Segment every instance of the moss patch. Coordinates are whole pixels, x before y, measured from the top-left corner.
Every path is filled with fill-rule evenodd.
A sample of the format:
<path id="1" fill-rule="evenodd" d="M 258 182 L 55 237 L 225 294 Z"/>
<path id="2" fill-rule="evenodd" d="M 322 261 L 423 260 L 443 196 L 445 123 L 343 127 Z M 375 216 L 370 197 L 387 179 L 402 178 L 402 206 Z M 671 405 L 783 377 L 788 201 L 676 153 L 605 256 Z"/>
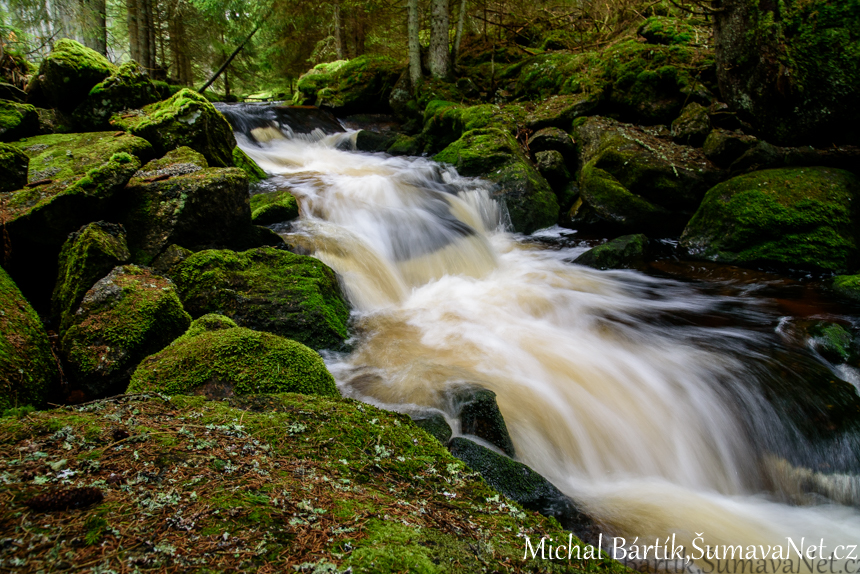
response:
<path id="1" fill-rule="evenodd" d="M 117 72 L 93 87 L 83 102 L 78 106 L 73 115 L 75 122 L 83 129 L 88 129 L 108 128 L 108 122 L 112 115 L 126 109 L 137 109 L 161 100 L 158 91 L 154 85 L 136 62 L 130 61 L 121 66 Z"/>
<path id="2" fill-rule="evenodd" d="M 319 64 L 299 79 L 293 102 L 299 105 L 313 105 L 330 108 L 342 113 L 376 113 L 388 111 L 388 100 L 394 86 L 403 71 L 402 65 L 391 57 L 364 55 L 353 59 Z"/>
<path id="3" fill-rule="evenodd" d="M 0 99 L 0 141 L 14 141 L 26 137 L 34 135 L 39 132 L 39 120 L 38 115 L 34 106 Z"/>
<path id="4" fill-rule="evenodd" d="M 255 161 L 246 154 L 242 149 L 237 146 L 233 150 L 232 154 L 233 158 L 233 165 L 238 168 L 242 169 L 246 174 L 251 184 L 257 183 L 269 177 L 269 175 L 261 168 L 257 165 Z"/>
<path id="5" fill-rule="evenodd" d="M 16 147 L 4 144 L 0 144 L 0 193 L 6 192 L 22 188 L 26 185 L 29 162 L 29 157 Z"/>
<path id="6" fill-rule="evenodd" d="M 61 39 L 55 43 L 52 52 L 42 61 L 39 71 L 39 88 L 52 107 L 71 113 L 87 96 L 93 87 L 118 71 L 117 67 L 109 62 L 105 57 L 73 40 Z"/>
<path id="7" fill-rule="evenodd" d="M 287 190 L 282 190 L 272 193 L 254 194 L 250 200 L 252 222 L 257 225 L 266 225 L 296 219 L 299 215 L 299 209 L 297 199 Z"/>

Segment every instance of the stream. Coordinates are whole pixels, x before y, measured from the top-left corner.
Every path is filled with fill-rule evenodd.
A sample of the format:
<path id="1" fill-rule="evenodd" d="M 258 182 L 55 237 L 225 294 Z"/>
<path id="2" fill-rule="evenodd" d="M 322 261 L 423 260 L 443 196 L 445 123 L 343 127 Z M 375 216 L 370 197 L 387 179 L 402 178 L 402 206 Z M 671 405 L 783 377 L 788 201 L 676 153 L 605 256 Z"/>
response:
<path id="1" fill-rule="evenodd" d="M 860 450 L 856 390 L 848 382 L 860 380 L 853 367 L 831 365 L 808 346 L 798 327 L 811 316 L 852 324 L 857 320 L 807 281 L 666 257 L 642 271 L 598 271 L 571 262 L 593 244 L 569 229 L 551 228 L 526 237 L 508 232 L 505 209 L 492 198 L 492 185 L 426 159 L 350 151 L 355 132 L 327 134 L 318 129 L 302 135 L 267 119 L 267 107 L 221 106 L 233 124 L 241 148 L 272 176 L 255 191 L 290 189 L 300 204 L 301 219 L 276 229 L 291 243 L 336 269 L 353 310 L 351 351 L 324 356 L 343 395 L 409 414 L 438 408 L 458 432 L 450 390 L 467 383 L 495 391 L 519 459 L 549 479 L 597 521 L 605 541 L 614 536 L 618 552 L 673 535 L 704 572 L 710 571 L 709 553 L 700 558 L 695 548 L 741 546 L 746 558 L 775 558 L 775 547 L 794 562 L 794 571 L 809 571 L 793 549 L 822 544 L 816 559 L 837 552 L 834 573 L 858 570 L 847 546 L 860 544 Z"/>

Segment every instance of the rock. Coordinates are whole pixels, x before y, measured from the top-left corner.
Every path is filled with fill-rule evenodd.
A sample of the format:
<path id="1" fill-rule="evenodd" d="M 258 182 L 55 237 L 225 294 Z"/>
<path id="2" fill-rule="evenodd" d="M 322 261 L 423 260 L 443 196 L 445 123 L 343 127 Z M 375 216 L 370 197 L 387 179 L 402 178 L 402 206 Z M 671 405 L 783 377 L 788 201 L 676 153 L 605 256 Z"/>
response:
<path id="1" fill-rule="evenodd" d="M 169 246 L 151 262 L 150 267 L 156 272 L 163 275 L 169 276 L 172 269 L 195 252 L 178 245 L 173 244 Z"/>
<path id="2" fill-rule="evenodd" d="M 680 244 L 692 257 L 746 266 L 770 265 L 798 269 L 838 272 L 854 269 L 857 262 L 857 241 L 855 229 L 858 224 L 855 205 L 860 188 L 860 181 L 851 173 L 837 169 L 820 167 L 767 170 L 736 177 L 709 190 L 700 207 L 684 231 Z"/>
<path id="3" fill-rule="evenodd" d="M 704 21 L 698 26 L 699 22 L 661 16 L 651 16 L 638 28 L 638 34 L 646 39 L 650 44 L 673 45 L 706 45 L 710 42 L 711 32 Z"/>
<path id="4" fill-rule="evenodd" d="M 59 382 L 59 371 L 46 333 L 41 321 L 36 313 L 4 269 L 0 266 L 0 413 L 7 409 L 29 405 L 41 408 L 52 388 Z"/>
<path id="5" fill-rule="evenodd" d="M 129 61 L 122 65 L 118 71 L 93 87 L 85 99 L 74 111 L 73 117 L 79 128 L 85 130 L 108 129 L 111 116 L 126 109 L 138 109 L 161 100 L 158 91 L 149 78 L 135 61 Z"/>
<path id="6" fill-rule="evenodd" d="M 272 333 L 296 340 L 314 349 L 339 348 L 347 337 L 348 305 L 341 294 L 334 271 L 316 259 L 270 248 L 259 248 L 240 253 L 211 250 L 196 253 L 183 261 L 171 272 L 186 308 L 194 317 L 215 312 L 228 316 L 240 326 Z"/>
<path id="7" fill-rule="evenodd" d="M 270 177 L 263 169 L 259 167 L 255 161 L 245 153 L 242 149 L 237 146 L 233 150 L 233 165 L 238 168 L 242 169 L 246 174 L 250 184 L 258 183 Z"/>
<path id="8" fill-rule="evenodd" d="M 860 45 L 860 37 L 855 33 L 860 25 L 860 3 L 854 0 L 835 3 L 825 0 L 770 2 L 756 3 L 743 0 L 731 0 L 722 3 L 720 11 L 714 14 L 715 43 L 718 78 L 723 99 L 745 120 L 756 127 L 761 137 L 777 145 L 860 143 L 860 68 L 846 63 L 855 61 Z"/>
<path id="9" fill-rule="evenodd" d="M 3 82 L 0 82 L 0 100 L 9 100 L 14 102 L 25 103 L 27 95 L 25 91 L 11 84 Z"/>
<path id="10" fill-rule="evenodd" d="M 61 249 L 58 262 L 59 270 L 52 298 L 52 314 L 56 317 L 60 317 L 60 330 L 61 336 L 73 320 L 73 315 L 84 296 L 98 280 L 104 277 L 113 269 L 128 262 L 130 257 L 125 230 L 121 225 L 100 221 L 88 225 L 71 234 Z"/>
<path id="11" fill-rule="evenodd" d="M 436 161 L 452 164 L 464 176 L 482 176 L 496 184 L 494 196 L 505 201 L 515 231 L 528 234 L 538 229 L 554 225 L 558 219 L 559 206 L 556 198 L 546 181 L 529 162 L 512 136 L 497 128 L 471 130 L 434 157 Z"/>
<path id="12" fill-rule="evenodd" d="M 408 123 L 416 120 L 420 120 L 422 114 L 415 97 L 408 69 L 403 71 L 393 87 L 388 101 L 389 107 L 397 118 Z"/>
<path id="13" fill-rule="evenodd" d="M 596 112 L 604 96 L 603 91 L 597 91 L 572 95 L 553 96 L 539 102 L 533 111 L 528 114 L 525 121 L 528 129 L 537 131 L 552 127 L 564 130 L 570 129 L 572 122 L 577 118 L 590 115 Z"/>
<path id="14" fill-rule="evenodd" d="M 728 167 L 750 149 L 756 145 L 758 141 L 755 137 L 742 134 L 733 133 L 722 129 L 715 129 L 709 133 L 703 144 L 703 152 L 713 163 L 721 167 Z"/>
<path id="15" fill-rule="evenodd" d="M 860 300 L 860 275 L 841 275 L 833 278 L 832 288 L 838 295 L 849 299 Z"/>
<path id="16" fill-rule="evenodd" d="M 706 190 L 722 179 L 725 175 L 713 165 L 699 149 L 678 145 L 652 135 L 642 129 L 601 117 L 591 117 L 576 126 L 573 134 L 578 146 L 581 169 L 578 180 L 581 197 L 569 212 L 570 222 L 575 226 L 599 228 L 608 231 L 653 233 L 661 237 L 679 233 L 699 204 Z"/>
<path id="17" fill-rule="evenodd" d="M 646 255 L 649 241 L 645 235 L 638 234 L 624 236 L 614 239 L 602 245 L 592 248 L 575 259 L 574 263 L 584 265 L 602 270 L 611 269 L 631 269 L 639 267 L 643 262 Z"/>
<path id="18" fill-rule="evenodd" d="M 517 134 L 517 125 L 524 112 L 516 106 L 508 106 L 504 107 L 493 104 L 485 104 L 474 106 L 466 106 L 452 102 L 437 100 L 429 102 L 424 113 L 424 127 L 421 135 L 425 142 L 425 150 L 430 153 L 434 153 L 453 143 L 465 133 L 471 130 L 486 128 L 495 128 L 512 135 Z"/>
<path id="19" fill-rule="evenodd" d="M 694 102 L 687 105 L 681 112 L 680 116 L 673 121 L 671 127 L 672 138 L 677 143 L 700 148 L 711 131 L 710 121 L 707 108 Z"/>
<path id="20" fill-rule="evenodd" d="M 294 219 L 299 216 L 299 212 L 298 203 L 295 197 L 287 190 L 280 190 L 273 193 L 264 193 L 252 195 L 250 201 L 252 222 L 257 225 L 268 225 Z"/>
<path id="21" fill-rule="evenodd" d="M 424 430 L 439 441 L 443 445 L 447 445 L 451 438 L 452 434 L 452 429 L 448 424 L 444 416 L 436 412 L 427 412 L 417 414 L 411 416 L 415 425 Z"/>
<path id="22" fill-rule="evenodd" d="M 185 312 L 170 280 L 133 265 L 126 265 L 114 269 L 87 292 L 74 316 L 73 323 L 61 338 L 62 351 L 68 367 L 66 373 L 90 396 L 103 396 L 113 393 L 124 392 L 134 370 L 142 359 L 159 351 L 187 330 L 192 318 Z"/>
<path id="23" fill-rule="evenodd" d="M 554 190 L 561 190 L 570 179 L 570 175 L 565 165 L 565 161 L 561 153 L 555 150 L 549 150 L 535 153 L 535 164 L 538 170 Z"/>
<path id="24" fill-rule="evenodd" d="M 220 112 L 204 97 L 189 89 L 183 89 L 167 100 L 146 106 L 140 112 L 113 116 L 109 123 L 115 126 L 148 141 L 152 144 L 156 154 L 160 156 L 179 147 L 187 146 L 202 154 L 210 165 L 216 167 L 230 167 L 234 166 L 233 153 L 236 143 L 231 126 Z"/>
<path id="25" fill-rule="evenodd" d="M 29 165 L 29 157 L 18 148 L 10 145 L 0 144 L 0 193 L 16 190 L 24 187 L 27 183 L 27 177 Z"/>
<path id="26" fill-rule="evenodd" d="M 389 111 L 389 98 L 395 85 L 403 72 L 403 66 L 392 58 L 384 56 L 374 56 L 365 55 L 349 60 L 341 60 L 329 63 L 319 64 L 299 78 L 293 102 L 300 105 L 309 104 L 329 108 L 339 114 L 362 113 L 384 113 Z"/>
<path id="27" fill-rule="evenodd" d="M 372 152 L 383 152 L 387 150 L 390 145 L 394 142 L 396 135 L 389 132 L 376 132 L 362 129 L 356 133 L 355 140 L 355 149 L 359 151 Z"/>
<path id="28" fill-rule="evenodd" d="M 524 464 L 517 462 L 462 437 L 456 437 L 449 442 L 449 449 L 452 454 L 481 475 L 489 485 L 526 508 L 557 519 L 563 528 L 570 530 L 579 536 L 588 539 L 594 528 L 594 522 L 579 510 L 574 502 L 539 474 Z"/>
<path id="29" fill-rule="evenodd" d="M 123 199 L 124 211 L 123 221 L 128 232 L 128 241 L 134 262 L 147 265 L 171 244 L 179 244 L 195 250 L 216 247 L 224 247 L 244 244 L 250 226 L 251 216 L 248 195 L 248 181 L 244 171 L 237 168 L 209 168 L 204 157 L 188 147 L 181 147 L 166 154 L 163 158 L 149 162 L 128 182 Z"/>
<path id="30" fill-rule="evenodd" d="M 34 106 L 27 104 L 23 104 L 7 100 L 0 100 L 0 141 L 4 141 L 9 142 L 35 135 L 39 132 L 39 122 L 38 115 Z"/>
<path id="31" fill-rule="evenodd" d="M 161 351 L 145 359 L 134 372 L 129 388 L 130 393 L 157 392 L 170 395 L 185 394 L 200 394 L 212 399 L 221 399 L 237 395 L 290 392 L 328 396 L 339 396 L 334 379 L 317 353 L 298 342 L 274 335 L 239 327 L 228 318 L 216 315 L 206 315 L 193 322 L 187 333 Z"/>
<path id="32" fill-rule="evenodd" d="M 52 52 L 42 61 L 38 75 L 38 89 L 51 108 L 57 108 L 65 112 L 71 112 L 86 99 L 91 90 L 98 84 L 119 70 L 103 56 L 73 40 L 61 39 L 55 43 Z"/>
<path id="33" fill-rule="evenodd" d="M 396 156 L 417 156 L 421 154 L 422 147 L 420 139 L 416 137 L 403 134 L 398 134 L 386 151 L 391 155 Z"/>
<path id="34" fill-rule="evenodd" d="M 575 164 L 576 148 L 575 143 L 569 134 L 563 130 L 555 127 L 548 127 L 537 131 L 529 137 L 528 144 L 528 150 L 534 154 L 541 152 L 553 150 L 561 153 L 565 160 Z"/>
<path id="35" fill-rule="evenodd" d="M 461 424 L 461 433 L 478 437 L 497 447 L 507 455 L 511 457 L 515 456 L 515 450 L 504 420 L 497 403 L 495 393 L 489 390 L 478 387 L 468 386 L 455 391 L 451 398 Z"/>
<path id="36" fill-rule="evenodd" d="M 843 363 L 848 361 L 852 353 L 852 334 L 839 324 L 825 321 L 818 321 L 809 327 L 807 331 L 811 338 L 810 342 L 813 348 L 819 352 L 824 358 L 833 363 Z"/>

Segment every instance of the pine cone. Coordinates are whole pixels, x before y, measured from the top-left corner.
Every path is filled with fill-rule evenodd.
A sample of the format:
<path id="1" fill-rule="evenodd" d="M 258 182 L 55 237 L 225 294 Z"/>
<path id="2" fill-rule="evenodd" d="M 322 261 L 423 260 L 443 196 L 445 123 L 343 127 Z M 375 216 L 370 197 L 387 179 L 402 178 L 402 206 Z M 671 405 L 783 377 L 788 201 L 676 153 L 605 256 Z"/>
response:
<path id="1" fill-rule="evenodd" d="M 47 512 L 77 508 L 81 508 L 103 501 L 103 494 L 99 489 L 94 487 L 86 487 L 82 488 L 71 488 L 55 490 L 38 495 L 23 503 L 35 511 Z"/>

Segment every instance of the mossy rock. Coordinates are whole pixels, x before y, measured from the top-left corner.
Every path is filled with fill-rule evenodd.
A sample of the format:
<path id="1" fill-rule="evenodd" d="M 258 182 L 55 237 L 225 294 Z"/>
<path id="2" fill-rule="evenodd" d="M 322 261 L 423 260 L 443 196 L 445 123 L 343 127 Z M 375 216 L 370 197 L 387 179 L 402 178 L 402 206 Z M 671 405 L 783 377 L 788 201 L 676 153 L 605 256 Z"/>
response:
<path id="1" fill-rule="evenodd" d="M 309 104 L 329 108 L 341 114 L 360 113 L 383 113 L 389 111 L 388 101 L 393 88 L 403 71 L 403 66 L 391 57 L 363 55 L 351 60 L 343 60 L 317 65 L 299 79 L 294 97 L 294 103 L 301 105 Z"/>
<path id="2" fill-rule="evenodd" d="M 553 150 L 561 153 L 565 160 L 575 164 L 576 158 L 576 148 L 574 140 L 568 133 L 561 129 L 556 127 L 547 127 L 538 130 L 529 137 L 528 144 L 529 151 L 534 154 L 545 151 Z"/>
<path id="3" fill-rule="evenodd" d="M 147 358 L 137 368 L 129 386 L 129 392 L 158 392 L 170 395 L 183 394 L 202 394 L 210 398 L 220 399 L 236 395 L 288 392 L 329 396 L 339 396 L 334 379 L 317 353 L 298 342 L 271 334 L 238 327 L 228 318 L 216 315 L 207 315 L 193 322 L 189 331 L 160 352 Z"/>
<path id="4" fill-rule="evenodd" d="M 684 45 L 707 46 L 711 39 L 711 32 L 704 22 L 661 16 L 651 16 L 638 28 L 638 34 L 644 37 L 650 44 L 669 45 L 680 44 Z"/>
<path id="5" fill-rule="evenodd" d="M 35 135 L 39 132 L 39 118 L 35 107 L 31 105 L 0 99 L 0 141 L 4 141 L 9 142 Z"/>
<path id="6" fill-rule="evenodd" d="M 420 155 L 423 147 L 422 143 L 419 137 L 404 135 L 406 134 L 398 134 L 386 151 L 391 155 L 396 156 L 416 156 Z"/>
<path id="7" fill-rule="evenodd" d="M 29 405 L 41 407 L 54 387 L 59 381 L 59 371 L 47 335 L 39 317 L 3 268 L 0 268 L 0 413 L 7 409 Z"/>
<path id="8" fill-rule="evenodd" d="M 437 412 L 415 414 L 411 415 L 412 419 L 416 426 L 424 430 L 439 441 L 442 445 L 447 445 L 453 434 L 450 426 L 443 415 Z"/>
<path id="9" fill-rule="evenodd" d="M 228 316 L 241 326 L 258 331 L 269 332 L 298 341 L 316 350 L 341 347 L 347 335 L 348 307 L 342 295 L 334 272 L 323 263 L 313 258 L 271 248 L 257 248 L 240 253 L 224 250 L 209 250 L 196 253 L 183 261 L 171 272 L 186 308 L 194 317 L 216 312 Z"/>
<path id="10" fill-rule="evenodd" d="M 857 198 L 860 191 L 860 181 L 848 171 L 819 167 L 766 170 L 736 177 L 711 189 L 682 235 L 680 245 L 696 258 L 749 266 L 769 266 L 820 271 L 841 272 L 853 270 L 857 263 Z"/>
<path id="11" fill-rule="evenodd" d="M 243 170 L 248 177 L 249 183 L 254 184 L 267 179 L 269 176 L 259 165 L 240 148 L 237 145 L 232 152 L 234 166 Z"/>
<path id="12" fill-rule="evenodd" d="M 677 143 L 697 147 L 701 147 L 711 131 L 710 121 L 707 108 L 694 102 L 689 104 L 682 110 L 680 115 L 671 123 L 671 131 L 673 140 Z"/>
<path id="13" fill-rule="evenodd" d="M 55 43 L 52 52 L 42 61 L 39 71 L 39 90 L 50 106 L 66 112 L 71 112 L 86 99 L 93 88 L 108 77 L 118 72 L 117 67 L 109 62 L 105 57 L 73 40 L 62 39 Z"/>
<path id="14" fill-rule="evenodd" d="M 648 237 L 640 234 L 619 237 L 589 250 L 575 259 L 574 263 L 591 267 L 602 270 L 611 269 L 625 269 L 636 268 L 642 265 L 646 256 L 649 243 Z"/>
<path id="15" fill-rule="evenodd" d="M 389 132 L 379 132 L 363 129 L 356 132 L 354 143 L 356 151 L 373 152 L 382 152 L 386 151 L 396 138 L 396 134 Z"/>
<path id="16" fill-rule="evenodd" d="M 122 65 L 117 72 L 93 87 L 85 99 L 74 111 L 73 118 L 81 130 L 108 129 L 111 116 L 126 109 L 138 109 L 150 104 L 157 102 L 161 99 L 157 89 L 135 61 L 129 61 Z"/>
<path id="17" fill-rule="evenodd" d="M 171 244 L 163 251 L 151 262 L 150 267 L 155 271 L 160 274 L 169 276 L 170 270 L 195 252 L 175 244 Z"/>
<path id="18" fill-rule="evenodd" d="M 16 190 L 24 187 L 27 183 L 27 177 L 29 165 L 29 157 L 18 148 L 10 145 L 0 144 L 0 193 Z"/>
<path id="19" fill-rule="evenodd" d="M 536 131 L 546 128 L 555 128 L 565 130 L 569 130 L 573 121 L 578 118 L 594 114 L 603 100 L 604 94 L 601 90 L 571 95 L 553 96 L 541 101 L 535 105 L 535 109 L 528 114 L 525 120 L 527 128 Z"/>
<path id="20" fill-rule="evenodd" d="M 67 365 L 67 375 L 90 396 L 96 397 L 125 391 L 132 374 L 140 361 L 149 355 L 159 351 L 186 331 L 192 319 L 183 309 L 174 287 L 170 280 L 131 264 L 116 268 L 98 282 L 87 292 L 74 316 L 74 321 L 61 338 L 62 351 Z"/>
<path id="21" fill-rule="evenodd" d="M 169 99 L 144 107 L 140 112 L 113 116 L 109 123 L 115 126 L 150 142 L 157 155 L 163 155 L 169 151 L 184 146 L 190 147 L 203 155 L 212 167 L 232 167 L 234 163 L 233 153 L 236 143 L 231 126 L 219 111 L 204 97 L 189 89 L 183 89 Z"/>
<path id="22" fill-rule="evenodd" d="M 128 240 L 133 262 L 147 265 L 171 244 L 179 244 L 195 250 L 216 247 L 226 247 L 242 243 L 250 228 L 251 216 L 248 196 L 249 184 L 245 172 L 237 168 L 209 168 L 203 156 L 187 147 L 182 147 L 168 153 L 162 158 L 148 163 L 128 182 L 123 199 L 124 209 L 123 221 L 128 232 Z"/>
<path id="23" fill-rule="evenodd" d="M 843 297 L 856 300 L 860 300 L 860 275 L 841 275 L 833 278 L 832 289 L 839 295 Z"/>
<path id="24" fill-rule="evenodd" d="M 484 440 L 498 448 L 509 457 L 515 457 L 515 449 L 505 421 L 497 404 L 496 395 L 493 391 L 477 387 L 466 386 L 455 391 L 452 397 L 461 426 L 460 430 L 462 434 L 472 435 Z"/>
<path id="25" fill-rule="evenodd" d="M 271 193 L 264 193 L 252 195 L 250 199 L 251 213 L 252 222 L 257 225 L 268 225 L 294 219 L 299 216 L 299 209 L 297 199 L 287 190 L 281 190 Z"/>
<path id="26" fill-rule="evenodd" d="M 715 129 L 710 132 L 703 143 L 703 153 L 715 164 L 722 167 L 728 167 L 756 145 L 758 141 L 755 137 L 747 135 L 735 133 L 720 129 Z"/>
<path id="27" fill-rule="evenodd" d="M 853 339 L 850 332 L 841 325 L 835 323 L 824 321 L 818 321 L 809 327 L 808 332 L 811 338 L 811 343 L 814 349 L 818 351 L 824 358 L 833 363 L 844 363 L 848 361 L 851 356 Z"/>
<path id="28" fill-rule="evenodd" d="M 59 271 L 52 298 L 52 314 L 60 319 L 60 333 L 63 334 L 72 321 L 73 315 L 87 291 L 94 286 L 97 281 L 105 276 L 114 268 L 128 262 L 130 257 L 124 229 L 121 225 L 100 221 L 88 225 L 71 234 L 61 249 L 58 263 Z"/>
<path id="29" fill-rule="evenodd" d="M 529 162 L 511 135 L 495 128 L 469 130 L 462 137 L 435 156 L 434 160 L 451 164 L 464 176 L 481 176 L 495 183 L 494 196 L 505 202 L 515 232 L 530 233 L 538 229 L 554 225 L 558 219 L 559 207 L 556 197 L 546 181 Z"/>
<path id="30" fill-rule="evenodd" d="M 563 190 L 565 185 L 570 179 L 570 174 L 566 167 L 564 158 L 560 152 L 555 150 L 535 152 L 535 165 L 538 170 L 554 190 Z"/>
<path id="31" fill-rule="evenodd" d="M 495 128 L 512 135 L 516 135 L 518 123 L 522 121 L 525 113 L 519 106 L 501 106 L 493 104 L 484 104 L 473 106 L 466 106 L 452 102 L 440 100 L 434 100 L 427 104 L 424 113 L 424 126 L 421 136 L 425 143 L 425 151 L 432 153 L 437 152 L 459 139 L 461 135 L 471 130 L 487 128 Z"/>

